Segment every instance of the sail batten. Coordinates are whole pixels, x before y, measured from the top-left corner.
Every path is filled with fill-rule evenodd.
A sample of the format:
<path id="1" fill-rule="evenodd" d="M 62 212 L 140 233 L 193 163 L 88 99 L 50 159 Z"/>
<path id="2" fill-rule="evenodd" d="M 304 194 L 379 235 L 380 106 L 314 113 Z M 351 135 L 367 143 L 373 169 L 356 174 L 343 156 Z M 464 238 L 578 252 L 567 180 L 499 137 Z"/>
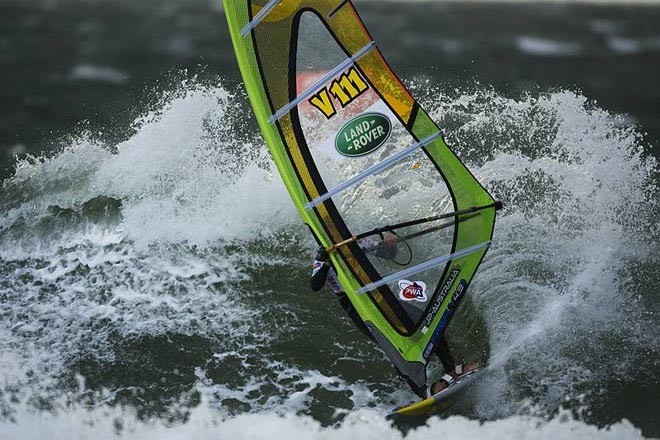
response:
<path id="1" fill-rule="evenodd" d="M 488 247 L 491 245 L 491 241 L 473 246 L 451 254 L 436 258 L 418 265 L 385 277 L 378 281 L 367 285 L 357 290 L 358 293 L 365 293 L 376 289 L 382 286 L 424 271 L 430 269 L 437 267 L 455 259 L 463 257 Z"/>
<path id="2" fill-rule="evenodd" d="M 244 38 L 256 27 L 260 24 L 271 11 L 280 4 L 284 0 L 271 0 L 265 5 L 264 5 L 252 21 L 251 21 L 243 28 L 240 35 Z"/>

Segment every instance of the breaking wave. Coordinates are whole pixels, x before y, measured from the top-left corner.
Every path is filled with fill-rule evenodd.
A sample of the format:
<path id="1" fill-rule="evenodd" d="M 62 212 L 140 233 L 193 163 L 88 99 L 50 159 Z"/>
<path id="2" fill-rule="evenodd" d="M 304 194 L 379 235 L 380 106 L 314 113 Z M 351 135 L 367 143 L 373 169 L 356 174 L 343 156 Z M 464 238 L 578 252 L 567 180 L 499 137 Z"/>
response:
<path id="1" fill-rule="evenodd" d="M 47 430 L 70 437 L 146 437 L 158 431 L 164 438 L 216 434 L 245 438 L 272 438 L 274 433 L 312 437 L 425 438 L 432 435 L 539 438 L 641 438 L 634 415 L 644 409 L 636 391 L 658 386 L 651 372 L 660 348 L 657 292 L 646 287 L 657 284 L 658 222 L 654 160 L 643 152 L 645 141 L 636 130 L 574 92 L 565 91 L 511 99 L 486 89 L 443 91 L 421 82 L 412 85 L 427 97 L 425 105 L 446 130 L 448 141 L 490 191 L 507 205 L 499 218 L 492 248 L 449 335 L 458 357 L 466 361 L 476 356 L 489 365 L 483 379 L 451 409 L 446 420 L 435 419 L 405 435 L 381 419 L 387 410 L 412 398 L 381 353 L 353 329 L 329 296 L 306 293 L 307 264 L 314 247 L 273 167 L 246 106 L 246 97 L 223 88 L 184 82 L 134 123 L 132 137 L 119 145 L 105 145 L 87 133 L 71 138 L 55 155 L 23 159 L 2 186 L 0 225 L 0 371 L 0 434 L 8 438 L 33 438 Z"/>

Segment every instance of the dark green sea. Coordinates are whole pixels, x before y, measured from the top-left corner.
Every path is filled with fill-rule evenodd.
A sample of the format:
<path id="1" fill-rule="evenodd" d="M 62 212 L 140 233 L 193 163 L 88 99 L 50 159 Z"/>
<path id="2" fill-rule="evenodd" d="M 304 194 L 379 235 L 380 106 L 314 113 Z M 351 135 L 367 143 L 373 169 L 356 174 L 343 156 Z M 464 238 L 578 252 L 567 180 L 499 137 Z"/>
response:
<path id="1" fill-rule="evenodd" d="M 355 1 L 383 54 L 446 133 L 447 140 L 480 181 L 507 206 L 498 218 L 493 244 L 447 336 L 459 361 L 479 360 L 486 365 L 484 376 L 439 418 L 391 424 L 382 415 L 415 398 L 382 353 L 353 327 L 330 292 L 310 293 L 307 280 L 316 245 L 292 205 L 261 138 L 241 84 L 222 9 L 216 1 L 0 0 L 0 427 L 0 439 L 173 438 L 425 439 L 429 438 L 632 439 L 660 437 L 660 242 L 657 162 L 660 150 L 660 4 L 635 4 Z M 425 205 L 435 201 L 410 189 L 406 203 Z M 376 195 L 368 209 L 380 207 Z"/>

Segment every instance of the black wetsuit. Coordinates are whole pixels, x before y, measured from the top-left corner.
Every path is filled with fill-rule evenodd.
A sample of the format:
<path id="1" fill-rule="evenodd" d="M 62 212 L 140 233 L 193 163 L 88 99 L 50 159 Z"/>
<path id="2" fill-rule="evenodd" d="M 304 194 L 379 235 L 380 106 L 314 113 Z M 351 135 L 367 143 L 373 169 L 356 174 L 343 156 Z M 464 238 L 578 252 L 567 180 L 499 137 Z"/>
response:
<path id="1" fill-rule="evenodd" d="M 371 340 L 375 340 L 370 331 L 348 298 L 348 296 L 339 283 L 332 263 L 324 250 L 320 250 L 312 266 L 312 275 L 310 279 L 310 286 L 313 291 L 320 291 L 325 284 L 327 283 L 339 301 L 342 307 L 360 331 Z M 438 339 L 435 345 L 434 352 L 438 357 L 442 364 L 446 372 L 454 371 L 456 365 L 450 352 L 447 340 L 443 334 Z M 376 246 L 372 240 L 365 243 L 359 243 L 362 248 Z M 415 393 L 423 397 L 424 390 L 421 390 L 411 384 Z M 376 253 L 380 257 L 393 259 L 394 255 L 385 255 Z"/>

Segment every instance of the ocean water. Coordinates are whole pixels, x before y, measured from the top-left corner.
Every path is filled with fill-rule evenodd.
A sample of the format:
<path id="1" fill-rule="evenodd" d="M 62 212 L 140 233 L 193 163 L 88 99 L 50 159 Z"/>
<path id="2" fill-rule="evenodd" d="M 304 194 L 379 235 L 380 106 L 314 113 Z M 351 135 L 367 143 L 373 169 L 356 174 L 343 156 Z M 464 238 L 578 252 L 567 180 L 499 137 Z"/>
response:
<path id="1" fill-rule="evenodd" d="M 414 398 L 381 352 L 353 328 L 329 292 L 315 294 L 307 290 L 308 265 L 316 247 L 288 198 L 253 122 L 245 95 L 232 67 L 147 74 L 162 78 L 134 93 L 132 110 L 114 120 L 94 121 L 94 111 L 121 113 L 127 104 L 91 96 L 86 105 L 91 120 L 44 141 L 28 145 L 11 163 L 0 192 L 0 438 L 197 438 L 201 437 L 262 438 L 464 438 L 598 438 L 635 439 L 660 437 L 658 416 L 660 320 L 657 138 L 635 119 L 653 120 L 652 113 L 624 114 L 605 108 L 585 91 L 569 88 L 525 89 L 526 82 L 515 82 L 520 93 L 468 79 L 458 83 L 413 65 L 404 72 L 405 81 L 447 133 L 448 141 L 479 179 L 506 207 L 499 217 L 493 245 L 447 335 L 458 359 L 486 363 L 485 376 L 442 416 L 423 422 L 388 423 L 382 415 Z M 582 58 L 592 53 L 594 41 L 521 31 L 510 42 L 530 63 Z M 624 33 L 611 18 L 588 21 L 609 57 L 629 55 L 653 72 L 654 36 Z M 58 67 L 70 73 L 72 84 L 92 82 L 123 91 L 136 81 L 120 65 L 82 61 Z M 440 51 L 463 53 L 466 39 L 432 41 Z M 45 89 L 45 99 L 62 93 L 56 81 Z M 382 11 L 370 4 L 367 18 L 377 22 Z M 408 192 L 410 202 L 426 203 L 429 196 Z M 606 45 L 613 34 L 620 43 Z"/>

